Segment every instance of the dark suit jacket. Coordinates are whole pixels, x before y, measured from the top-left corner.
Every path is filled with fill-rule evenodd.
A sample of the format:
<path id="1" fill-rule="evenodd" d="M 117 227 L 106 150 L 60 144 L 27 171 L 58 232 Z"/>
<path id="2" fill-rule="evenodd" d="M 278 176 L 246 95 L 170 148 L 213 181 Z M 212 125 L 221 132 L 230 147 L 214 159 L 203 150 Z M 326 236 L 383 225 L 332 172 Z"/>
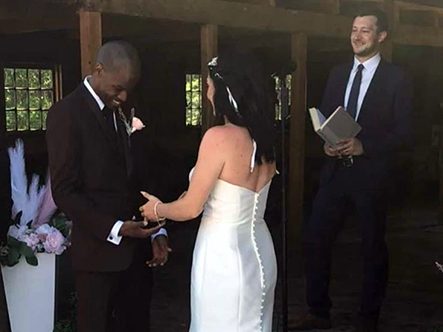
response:
<path id="1" fill-rule="evenodd" d="M 126 269 L 132 261 L 134 247 L 137 241 L 129 238 L 124 238 L 118 246 L 106 240 L 117 219 L 124 221 L 131 218 L 133 209 L 128 171 L 129 167 L 128 138 L 122 122 L 118 120 L 119 136 L 110 128 L 96 102 L 83 83 L 78 88 L 50 109 L 47 121 L 47 140 L 50 172 L 54 199 L 59 208 L 73 221 L 72 242 L 72 257 L 74 269 L 84 271 L 118 271 Z"/>
<path id="2" fill-rule="evenodd" d="M 355 188 L 370 189 L 380 189 L 385 187 L 391 170 L 393 156 L 403 146 L 410 142 L 410 116 L 412 109 L 412 86 L 411 81 L 404 71 L 398 67 L 381 60 L 369 86 L 361 107 L 358 122 L 363 128 L 357 137 L 363 144 L 364 152 L 362 156 L 354 157 L 354 163 L 349 172 L 349 179 Z M 320 110 L 327 118 L 339 105 L 343 106 L 346 87 L 352 67 L 352 63 L 336 67 L 331 71 L 324 94 Z M 320 185 L 327 183 L 337 170 L 339 161 L 335 158 L 328 158 L 321 176 Z"/>

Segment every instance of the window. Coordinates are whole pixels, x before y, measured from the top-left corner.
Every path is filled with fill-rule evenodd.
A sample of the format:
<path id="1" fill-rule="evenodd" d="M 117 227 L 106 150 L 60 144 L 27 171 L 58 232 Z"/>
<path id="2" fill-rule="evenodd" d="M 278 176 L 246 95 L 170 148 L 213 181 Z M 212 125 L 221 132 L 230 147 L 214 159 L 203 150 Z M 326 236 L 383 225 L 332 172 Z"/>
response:
<path id="1" fill-rule="evenodd" d="M 6 133 L 33 131 L 40 131 L 46 129 L 46 119 L 49 109 L 58 98 L 55 81 L 56 75 L 56 68 L 37 68 L 13 67 L 11 66 L 4 68 L 4 93 L 5 99 Z"/>
<path id="2" fill-rule="evenodd" d="M 280 96 L 280 78 L 276 76 L 274 77 L 275 85 L 275 90 L 278 98 L 275 107 L 275 115 L 276 115 L 275 119 L 279 121 L 281 120 L 282 116 L 282 110 Z M 291 85 L 292 75 L 288 74 L 286 76 L 286 87 L 288 87 L 288 101 L 290 107 L 291 97 Z"/>
<path id="3" fill-rule="evenodd" d="M 201 126 L 202 118 L 202 98 L 201 100 L 202 92 L 202 82 L 200 74 L 186 74 L 186 85 L 185 89 L 186 93 L 186 126 Z"/>

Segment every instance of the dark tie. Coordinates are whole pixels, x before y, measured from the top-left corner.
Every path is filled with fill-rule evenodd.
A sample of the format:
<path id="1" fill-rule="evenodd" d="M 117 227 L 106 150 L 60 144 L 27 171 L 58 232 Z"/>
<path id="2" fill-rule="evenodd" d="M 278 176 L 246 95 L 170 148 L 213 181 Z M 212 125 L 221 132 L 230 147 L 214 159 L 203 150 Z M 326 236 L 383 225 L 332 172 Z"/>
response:
<path id="1" fill-rule="evenodd" d="M 112 131 L 114 134 L 116 130 L 114 123 L 114 115 L 113 117 L 114 110 L 110 108 L 105 106 L 102 111 L 107 124 L 108 124 L 108 126 Z"/>
<path id="2" fill-rule="evenodd" d="M 365 67 L 361 64 L 359 64 L 357 68 L 357 72 L 354 78 L 348 100 L 347 107 L 347 111 L 354 119 L 356 118 L 358 101 L 359 94 L 361 82 L 362 80 L 362 71 Z"/>

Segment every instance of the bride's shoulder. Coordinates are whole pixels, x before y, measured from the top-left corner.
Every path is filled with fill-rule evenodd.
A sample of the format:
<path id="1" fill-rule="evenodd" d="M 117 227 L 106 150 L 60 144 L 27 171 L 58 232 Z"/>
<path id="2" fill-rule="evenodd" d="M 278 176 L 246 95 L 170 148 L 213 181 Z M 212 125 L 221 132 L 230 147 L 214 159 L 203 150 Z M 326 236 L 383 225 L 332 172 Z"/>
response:
<path id="1" fill-rule="evenodd" d="M 225 125 L 220 125 L 212 127 L 206 131 L 203 137 L 203 140 L 225 140 L 233 135 L 235 131 L 231 128 Z"/>

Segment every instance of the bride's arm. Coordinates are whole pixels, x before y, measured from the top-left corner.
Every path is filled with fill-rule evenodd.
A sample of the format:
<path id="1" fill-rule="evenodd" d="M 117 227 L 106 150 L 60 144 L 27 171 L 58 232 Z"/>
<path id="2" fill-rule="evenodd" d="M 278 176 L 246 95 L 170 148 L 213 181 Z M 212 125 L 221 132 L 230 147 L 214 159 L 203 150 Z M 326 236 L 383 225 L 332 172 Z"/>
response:
<path id="1" fill-rule="evenodd" d="M 213 188 L 222 170 L 224 165 L 226 147 L 225 135 L 225 131 L 223 127 L 213 127 L 206 132 L 200 145 L 197 161 L 186 195 L 170 203 L 158 203 L 156 206 L 157 217 L 178 221 L 184 221 L 196 218 L 202 212 L 204 204 Z M 158 199 L 154 197 L 144 205 L 142 214 L 150 220 L 157 220 L 154 211 L 154 207 Z"/>

